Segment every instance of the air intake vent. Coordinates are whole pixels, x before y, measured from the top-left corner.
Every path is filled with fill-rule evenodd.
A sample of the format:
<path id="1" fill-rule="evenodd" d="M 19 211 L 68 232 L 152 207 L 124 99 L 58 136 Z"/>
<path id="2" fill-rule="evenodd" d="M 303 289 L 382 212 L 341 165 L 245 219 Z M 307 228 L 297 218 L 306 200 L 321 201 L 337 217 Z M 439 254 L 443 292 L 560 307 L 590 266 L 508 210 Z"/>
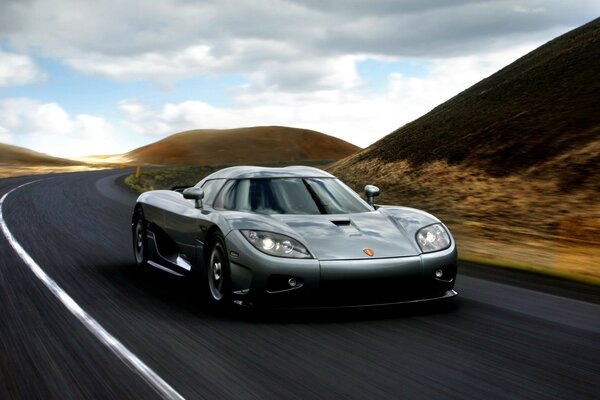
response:
<path id="1" fill-rule="evenodd" d="M 345 219 L 347 220 L 332 220 L 331 222 L 337 226 L 338 226 L 342 227 L 351 225 L 351 223 L 350 219 Z"/>

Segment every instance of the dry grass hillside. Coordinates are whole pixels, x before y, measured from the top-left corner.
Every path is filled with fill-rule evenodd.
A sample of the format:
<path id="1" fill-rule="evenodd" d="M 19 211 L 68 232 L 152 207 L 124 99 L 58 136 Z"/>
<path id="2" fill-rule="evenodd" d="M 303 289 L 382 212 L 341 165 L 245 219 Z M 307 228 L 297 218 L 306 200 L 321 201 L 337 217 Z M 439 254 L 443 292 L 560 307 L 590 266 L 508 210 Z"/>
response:
<path id="1" fill-rule="evenodd" d="M 124 155 L 131 163 L 151 165 L 196 165 L 257 164 L 284 162 L 332 161 L 340 159 L 356 152 L 359 148 L 347 142 L 315 131 L 277 126 L 266 126 L 223 130 L 194 130 L 176 134 L 159 141 L 132 151 Z"/>
<path id="2" fill-rule="evenodd" d="M 78 162 L 71 160 L 49 156 L 45 154 L 36 152 L 25 148 L 4 144 L 0 144 L 0 165 L 17 165 L 28 166 L 43 165 L 66 166 L 78 164 Z"/>
<path id="3" fill-rule="evenodd" d="M 60 158 L 50 156 L 20 147 L 0 143 L 0 178 L 12 176 L 36 174 L 54 172 L 64 172 L 81 169 L 88 169 L 81 162 Z"/>
<path id="4" fill-rule="evenodd" d="M 600 282 L 600 108 L 600 18 L 546 44 L 444 103 L 422 117 L 402 127 L 366 149 L 333 165 L 331 171 L 358 189 L 368 182 L 379 185 L 382 190 L 381 203 L 399 203 L 429 210 L 448 222 L 458 238 L 460 254 L 466 258 L 491 260 L 500 264 L 538 268 L 547 272 Z"/>

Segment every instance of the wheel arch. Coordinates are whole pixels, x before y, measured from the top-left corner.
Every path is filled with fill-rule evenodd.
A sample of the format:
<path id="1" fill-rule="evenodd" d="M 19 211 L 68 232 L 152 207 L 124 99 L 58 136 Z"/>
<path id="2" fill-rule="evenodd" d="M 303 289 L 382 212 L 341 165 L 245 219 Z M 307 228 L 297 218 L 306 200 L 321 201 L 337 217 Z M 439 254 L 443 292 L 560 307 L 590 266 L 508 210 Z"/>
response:
<path id="1" fill-rule="evenodd" d="M 206 259 L 209 255 L 208 253 L 210 249 L 210 245 L 212 242 L 214 236 L 217 232 L 221 234 L 224 239 L 224 235 L 221 229 L 215 224 L 214 224 L 209 227 L 209 228 L 206 235 L 206 239 L 203 247 L 202 256 L 203 257 L 202 264 L 204 264 Z M 225 245 L 226 247 L 226 243 L 224 243 Z"/>
<path id="2" fill-rule="evenodd" d="M 144 211 L 141 203 L 138 202 L 134 207 L 131 218 L 131 225 L 132 233 L 135 229 L 135 226 L 139 217 L 138 216 L 141 211 L 143 217 Z"/>

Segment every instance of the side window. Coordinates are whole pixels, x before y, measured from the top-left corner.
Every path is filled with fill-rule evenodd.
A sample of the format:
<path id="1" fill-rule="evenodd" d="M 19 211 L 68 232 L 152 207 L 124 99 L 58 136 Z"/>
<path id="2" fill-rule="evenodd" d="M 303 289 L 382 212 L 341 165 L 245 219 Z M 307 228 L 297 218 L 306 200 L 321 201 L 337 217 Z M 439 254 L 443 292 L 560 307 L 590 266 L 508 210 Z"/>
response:
<path id="1" fill-rule="evenodd" d="M 204 191 L 204 197 L 203 202 L 208 205 L 212 206 L 218 193 L 225 182 L 225 179 L 216 179 L 207 181 L 201 186 Z"/>

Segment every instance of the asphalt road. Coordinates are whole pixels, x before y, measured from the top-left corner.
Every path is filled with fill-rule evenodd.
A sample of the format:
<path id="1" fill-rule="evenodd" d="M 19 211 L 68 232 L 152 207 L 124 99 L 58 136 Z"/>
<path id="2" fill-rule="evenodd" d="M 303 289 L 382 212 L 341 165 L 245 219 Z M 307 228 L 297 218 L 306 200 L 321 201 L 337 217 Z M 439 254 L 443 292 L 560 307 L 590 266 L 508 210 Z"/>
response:
<path id="1" fill-rule="evenodd" d="M 3 205 L 4 220 L 17 241 L 33 259 L 84 310 L 182 396 L 187 399 L 445 399 L 600 399 L 600 292 L 597 288 L 461 264 L 457 284 L 460 296 L 445 304 L 345 310 L 257 312 L 238 310 L 223 316 L 208 311 L 192 282 L 155 270 L 137 272 L 132 267 L 130 216 L 136 196 L 118 183 L 123 171 L 106 171 L 0 180 L 0 196 L 23 183 L 42 178 L 9 194 Z M 79 399 L 150 399 L 161 397 L 146 380 L 109 350 L 43 285 L 0 234 L 0 398 Z"/>

